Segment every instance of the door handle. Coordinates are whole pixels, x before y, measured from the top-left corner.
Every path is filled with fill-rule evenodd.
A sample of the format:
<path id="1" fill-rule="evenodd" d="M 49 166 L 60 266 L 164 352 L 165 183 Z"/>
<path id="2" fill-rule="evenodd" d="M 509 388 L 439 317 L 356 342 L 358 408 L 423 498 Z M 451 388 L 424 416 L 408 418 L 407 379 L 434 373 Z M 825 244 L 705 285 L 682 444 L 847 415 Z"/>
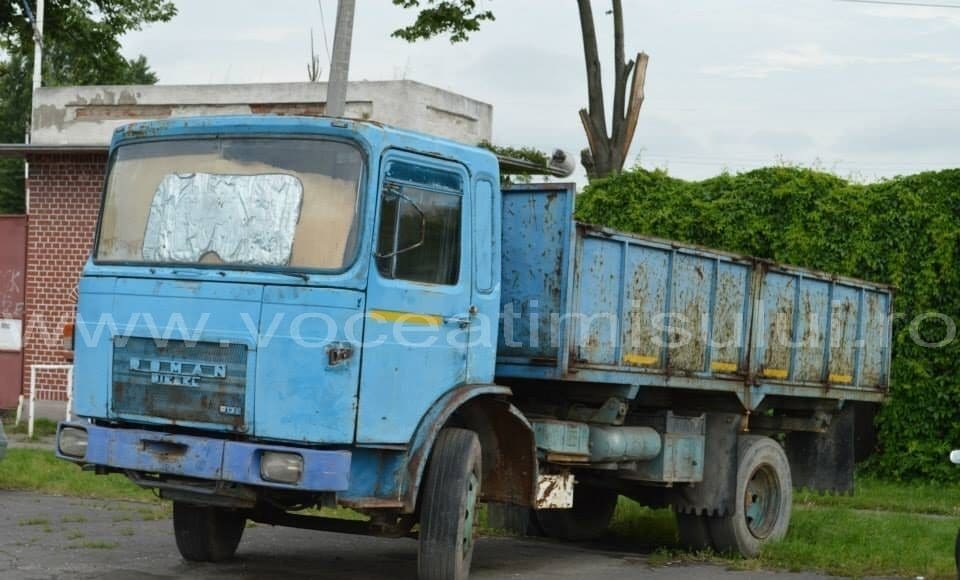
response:
<path id="1" fill-rule="evenodd" d="M 444 323 L 450 325 L 457 325 L 460 329 L 467 328 L 471 323 L 473 318 L 468 315 L 463 316 L 455 316 L 444 318 Z"/>
<path id="2" fill-rule="evenodd" d="M 443 321 L 445 324 L 456 325 L 462 329 L 467 327 L 471 324 L 473 319 L 478 314 L 478 309 L 475 305 L 471 305 L 469 308 L 467 313 L 463 315 L 458 315 L 444 318 Z"/>

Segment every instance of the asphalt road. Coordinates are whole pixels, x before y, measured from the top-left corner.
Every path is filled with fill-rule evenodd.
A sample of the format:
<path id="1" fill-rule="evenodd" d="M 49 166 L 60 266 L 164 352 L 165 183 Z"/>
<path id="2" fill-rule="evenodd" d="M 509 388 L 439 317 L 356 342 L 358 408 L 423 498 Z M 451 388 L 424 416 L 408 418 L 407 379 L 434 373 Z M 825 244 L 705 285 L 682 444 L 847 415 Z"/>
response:
<path id="1" fill-rule="evenodd" d="M 416 579 L 416 543 L 412 540 L 392 540 L 323 533 L 259 525 L 247 529 L 235 562 L 221 565 L 193 565 L 182 562 L 175 548 L 171 523 L 164 511 L 147 504 L 66 498 L 0 490 L 0 577 L 5 580 L 88 579 L 123 580 L 224 579 L 349 579 L 353 580 Z M 479 541 L 474 560 L 472 579 L 519 579 L 540 580 L 604 578 L 658 580 L 728 579 L 733 580 L 806 580 L 820 577 L 814 575 L 734 572 L 707 565 L 679 565 L 651 568 L 642 553 L 614 552 L 599 546 L 575 546 L 539 540 L 484 538 Z"/>

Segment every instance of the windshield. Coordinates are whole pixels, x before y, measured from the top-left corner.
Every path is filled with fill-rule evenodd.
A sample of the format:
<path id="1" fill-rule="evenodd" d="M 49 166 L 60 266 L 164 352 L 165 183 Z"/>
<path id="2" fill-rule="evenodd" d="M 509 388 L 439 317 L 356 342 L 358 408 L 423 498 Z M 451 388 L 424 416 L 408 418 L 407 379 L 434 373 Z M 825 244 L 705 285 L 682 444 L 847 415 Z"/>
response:
<path id="1" fill-rule="evenodd" d="M 340 270 L 351 264 L 356 250 L 360 184 L 364 160 L 358 148 L 340 141 L 279 138 L 182 139 L 128 144 L 117 148 L 108 180 L 96 256 L 96 261 L 166 264 L 195 264 Z"/>

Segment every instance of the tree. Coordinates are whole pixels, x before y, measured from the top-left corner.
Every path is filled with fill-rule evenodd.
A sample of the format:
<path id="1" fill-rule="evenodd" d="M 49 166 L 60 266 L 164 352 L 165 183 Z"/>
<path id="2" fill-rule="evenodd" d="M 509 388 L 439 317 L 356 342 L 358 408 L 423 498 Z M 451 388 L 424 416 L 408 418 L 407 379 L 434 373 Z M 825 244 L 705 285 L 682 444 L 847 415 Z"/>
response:
<path id="1" fill-rule="evenodd" d="M 43 82 L 45 86 L 104 84 L 153 84 L 158 81 L 144 56 L 128 59 L 121 55 L 119 38 L 125 33 L 140 29 L 144 24 L 169 21 L 176 13 L 176 7 L 168 0 L 46 0 L 43 45 Z M 20 0 L 0 3 L 0 50 L 7 55 L 6 60 L 0 61 L 0 142 L 21 142 L 28 128 L 31 103 L 34 38 L 32 26 L 25 14 Z M 0 158 L 0 213 L 23 212 L 23 161 Z"/>
<path id="2" fill-rule="evenodd" d="M 589 147 L 582 152 L 581 159 L 589 177 L 593 178 L 618 173 L 622 170 L 635 132 L 644 96 L 644 85 L 649 57 L 641 51 L 634 60 L 627 61 L 625 56 L 622 0 L 611 0 L 614 29 L 614 91 L 612 121 L 608 129 L 601 69 L 591 0 L 577 0 L 582 34 L 587 77 L 588 107 L 579 111 Z M 478 31 L 482 22 L 495 19 L 491 11 L 478 9 L 474 0 L 393 0 L 394 4 L 406 8 L 419 10 L 415 23 L 394 32 L 393 36 L 412 42 L 449 33 L 451 42 L 466 41 L 471 33 Z"/>
<path id="3" fill-rule="evenodd" d="M 395 31 L 392 36 L 411 42 L 428 39 L 440 35 L 449 33 L 451 42 L 456 43 L 468 40 L 470 33 L 478 31 L 482 22 L 495 20 L 492 11 L 478 9 L 475 0 L 393 0 L 394 4 L 407 9 L 418 9 L 419 13 L 414 24 Z M 421 8 L 422 1 L 430 7 Z"/>

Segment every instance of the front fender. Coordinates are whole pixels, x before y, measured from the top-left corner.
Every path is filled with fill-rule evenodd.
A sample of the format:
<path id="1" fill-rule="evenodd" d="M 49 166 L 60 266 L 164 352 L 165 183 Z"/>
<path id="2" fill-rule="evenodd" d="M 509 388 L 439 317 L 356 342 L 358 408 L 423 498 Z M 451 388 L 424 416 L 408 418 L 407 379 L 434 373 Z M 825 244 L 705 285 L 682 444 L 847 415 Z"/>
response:
<path id="1" fill-rule="evenodd" d="M 409 446 L 404 476 L 406 480 L 401 487 L 403 494 L 404 511 L 410 513 L 416 510 L 419 487 L 436 438 L 442 428 L 459 412 L 463 426 L 477 432 L 484 450 L 484 472 L 501 476 L 492 480 L 494 485 L 484 485 L 491 493 L 484 492 L 484 500 L 528 504 L 535 488 L 536 468 L 536 452 L 532 428 L 520 412 L 503 398 L 512 394 L 510 388 L 489 384 L 458 386 L 438 399 L 421 421 Z"/>

